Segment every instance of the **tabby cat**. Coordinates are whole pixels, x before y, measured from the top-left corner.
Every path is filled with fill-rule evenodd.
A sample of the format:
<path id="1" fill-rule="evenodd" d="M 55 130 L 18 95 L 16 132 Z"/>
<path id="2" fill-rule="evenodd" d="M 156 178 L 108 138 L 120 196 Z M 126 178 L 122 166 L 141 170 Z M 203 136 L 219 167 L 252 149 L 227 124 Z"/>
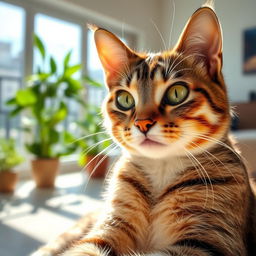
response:
<path id="1" fill-rule="evenodd" d="M 82 225 L 84 233 L 76 234 L 71 244 L 61 255 L 65 256 L 132 255 L 211 256 L 239 256 L 256 255 L 255 224 L 255 207 L 254 198 L 245 166 L 229 138 L 230 110 L 225 83 L 222 73 L 222 37 L 221 28 L 215 13 L 211 7 L 203 6 L 192 15 L 174 49 L 154 54 L 137 53 L 130 49 L 114 35 L 105 29 L 94 27 L 95 42 L 105 73 L 106 82 L 109 92 L 103 106 L 106 127 L 113 136 L 115 142 L 123 148 L 123 155 L 112 171 L 104 213 L 86 235 L 88 221 Z M 33 255 L 57 255 L 51 248 L 46 246 Z"/>

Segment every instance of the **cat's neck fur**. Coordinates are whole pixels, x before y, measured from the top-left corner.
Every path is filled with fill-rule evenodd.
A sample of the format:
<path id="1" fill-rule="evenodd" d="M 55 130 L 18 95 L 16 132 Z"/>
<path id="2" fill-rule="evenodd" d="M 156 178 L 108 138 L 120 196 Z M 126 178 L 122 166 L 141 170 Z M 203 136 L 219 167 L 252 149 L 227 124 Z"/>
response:
<path id="1" fill-rule="evenodd" d="M 137 166 L 139 166 L 139 168 L 143 173 L 148 178 L 155 193 L 161 192 L 167 186 L 176 181 L 178 177 L 187 167 L 191 166 L 191 162 L 185 157 L 171 156 L 167 158 L 162 158 L 156 159 L 139 156 L 129 155 L 131 156 L 127 156 L 128 160 Z"/>

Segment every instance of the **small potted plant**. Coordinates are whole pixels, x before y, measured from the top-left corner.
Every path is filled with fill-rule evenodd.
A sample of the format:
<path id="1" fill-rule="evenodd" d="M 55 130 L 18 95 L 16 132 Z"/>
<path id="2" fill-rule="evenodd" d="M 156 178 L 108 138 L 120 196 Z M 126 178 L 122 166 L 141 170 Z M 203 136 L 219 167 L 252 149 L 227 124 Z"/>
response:
<path id="1" fill-rule="evenodd" d="M 13 171 L 13 168 L 18 165 L 23 161 L 23 159 L 18 153 L 15 148 L 15 145 L 14 140 L 10 139 L 0 139 L 0 192 L 13 192 L 18 179 L 18 177 L 17 173 Z"/>
<path id="2" fill-rule="evenodd" d="M 68 102 L 73 100 L 82 104 L 83 103 L 82 96 L 83 87 L 80 81 L 74 78 L 74 74 L 81 69 L 81 65 L 70 65 L 71 51 L 66 55 L 62 65 L 57 67 L 56 61 L 53 57 L 46 54 L 44 45 L 37 35 L 34 39 L 36 50 L 40 53 L 42 61 L 33 75 L 28 78 L 27 86 L 17 92 L 14 98 L 11 99 L 6 103 L 13 107 L 11 116 L 16 115 L 22 111 L 26 110 L 26 118 L 30 120 L 29 124 L 25 130 L 29 132 L 30 142 L 26 144 L 27 150 L 36 157 L 32 162 L 32 173 L 38 187 L 54 187 L 55 178 L 58 172 L 59 160 L 60 156 L 68 155 L 74 152 L 77 148 L 77 144 L 73 143 L 74 137 L 68 131 L 63 128 L 63 122 L 67 117 L 69 113 Z"/>
<path id="3" fill-rule="evenodd" d="M 102 126 L 102 118 L 100 114 L 100 108 L 92 104 L 88 104 L 85 106 L 83 120 L 77 122 L 77 123 L 81 130 L 82 135 L 81 140 L 78 141 L 78 144 L 82 150 L 80 155 L 79 164 L 85 167 L 86 171 L 89 173 L 90 177 L 96 178 L 100 178 L 105 176 L 108 167 L 109 159 L 108 155 L 106 154 L 107 149 L 111 146 L 111 138 L 107 135 Z"/>

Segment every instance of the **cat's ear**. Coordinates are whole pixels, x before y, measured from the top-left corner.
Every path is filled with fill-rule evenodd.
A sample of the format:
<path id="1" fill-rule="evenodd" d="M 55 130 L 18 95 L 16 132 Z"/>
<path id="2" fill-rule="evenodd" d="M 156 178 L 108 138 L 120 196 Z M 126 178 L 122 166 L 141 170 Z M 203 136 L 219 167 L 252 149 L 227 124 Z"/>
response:
<path id="1" fill-rule="evenodd" d="M 99 57 L 105 72 L 107 80 L 115 80 L 117 76 L 123 73 L 129 67 L 130 59 L 136 56 L 134 52 L 127 47 L 124 43 L 113 34 L 105 29 L 98 28 L 94 30 L 94 36 L 95 42 Z"/>
<path id="2" fill-rule="evenodd" d="M 220 24 L 217 17 L 215 13 L 211 8 L 207 7 L 202 7 L 195 12 L 187 23 L 175 49 L 179 52 L 189 55 L 193 56 L 199 62 L 203 63 L 207 69 L 209 75 L 212 79 L 217 76 L 221 70 L 222 66 L 222 33 Z"/>

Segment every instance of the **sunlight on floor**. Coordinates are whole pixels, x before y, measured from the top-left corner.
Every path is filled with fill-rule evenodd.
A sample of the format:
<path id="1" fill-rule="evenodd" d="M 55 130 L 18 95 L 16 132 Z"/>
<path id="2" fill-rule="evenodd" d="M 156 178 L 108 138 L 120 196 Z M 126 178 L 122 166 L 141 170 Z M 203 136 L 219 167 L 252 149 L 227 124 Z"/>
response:
<path id="1" fill-rule="evenodd" d="M 25 256 L 42 244 L 54 238 L 61 233 L 74 224 L 74 222 L 87 212 L 99 208 L 101 204 L 101 197 L 103 180 L 91 180 L 86 187 L 87 177 L 79 173 L 58 176 L 56 184 L 56 189 L 36 189 L 33 181 L 28 181 L 20 183 L 14 195 L 6 195 L 0 194 L 0 237 L 5 238 L 0 240 L 1 256 L 14 255 Z M 11 241 L 12 247 L 7 241 Z"/>

